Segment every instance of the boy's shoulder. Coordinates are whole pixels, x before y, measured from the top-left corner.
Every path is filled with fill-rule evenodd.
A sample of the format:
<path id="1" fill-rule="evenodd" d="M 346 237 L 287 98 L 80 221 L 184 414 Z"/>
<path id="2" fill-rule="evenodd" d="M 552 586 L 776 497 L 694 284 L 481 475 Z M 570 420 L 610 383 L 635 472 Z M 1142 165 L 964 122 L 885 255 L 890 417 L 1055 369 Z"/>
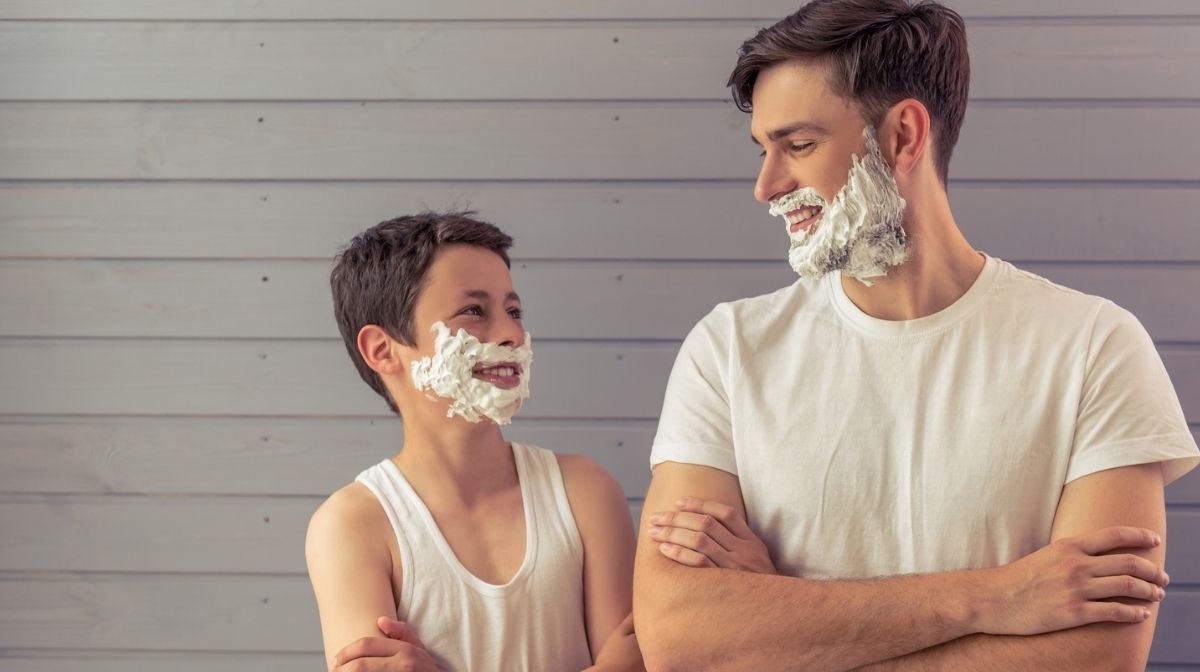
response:
<path id="1" fill-rule="evenodd" d="M 316 510 L 310 518 L 306 540 L 306 554 L 311 560 L 314 554 L 326 554 L 333 550 L 349 551 L 355 554 L 369 554 L 373 551 L 387 553 L 389 548 L 384 541 L 390 536 L 390 521 L 372 492 L 364 484 L 355 481 L 332 493 Z"/>
<path id="2" fill-rule="evenodd" d="M 620 484 L 604 467 L 588 456 L 576 454 L 555 453 L 562 476 L 564 487 L 577 524 L 583 529 L 596 524 L 602 525 L 616 512 L 628 517 L 629 511 L 625 494 Z"/>

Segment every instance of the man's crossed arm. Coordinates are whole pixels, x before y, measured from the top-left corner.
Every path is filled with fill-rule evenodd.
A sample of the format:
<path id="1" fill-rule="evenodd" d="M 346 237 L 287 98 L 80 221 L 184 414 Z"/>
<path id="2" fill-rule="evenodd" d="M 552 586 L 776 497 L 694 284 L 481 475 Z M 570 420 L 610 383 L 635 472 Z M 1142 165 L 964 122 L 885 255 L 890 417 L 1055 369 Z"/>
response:
<path id="1" fill-rule="evenodd" d="M 658 466 L 645 504 L 635 577 L 634 613 L 647 670 L 700 669 L 907 670 L 1142 669 L 1149 647 L 1157 601 L 1167 580 L 1161 569 L 1165 523 L 1161 470 L 1157 464 L 1115 469 L 1078 479 L 1064 489 L 1049 547 L 1000 568 L 858 581 L 815 581 L 760 573 L 747 527 L 732 535 L 744 515 L 737 477 L 706 467 L 667 463 Z M 689 497 L 725 504 L 706 513 L 677 513 L 676 502 Z M 729 552 L 738 543 L 745 553 Z"/>

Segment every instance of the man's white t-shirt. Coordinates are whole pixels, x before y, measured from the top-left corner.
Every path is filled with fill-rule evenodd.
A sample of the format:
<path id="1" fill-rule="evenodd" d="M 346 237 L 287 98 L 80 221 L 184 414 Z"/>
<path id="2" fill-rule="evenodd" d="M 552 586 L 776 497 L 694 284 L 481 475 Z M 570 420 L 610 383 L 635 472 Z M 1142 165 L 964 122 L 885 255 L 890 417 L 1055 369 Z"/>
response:
<path id="1" fill-rule="evenodd" d="M 855 578 L 988 567 L 1011 562 L 1047 544 L 1064 484 L 1103 469 L 1161 461 L 1167 483 L 1197 466 L 1200 456 L 1165 368 L 1148 334 L 1131 314 L 1111 302 L 1065 288 L 990 257 L 977 280 L 958 301 L 934 315 L 910 321 L 883 321 L 865 314 L 846 297 L 837 273 L 816 282 L 800 281 L 775 293 L 716 306 L 687 336 L 672 371 L 651 458 L 652 466 L 665 461 L 707 465 L 738 476 L 751 527 L 764 539 L 781 573 L 812 578 Z"/>

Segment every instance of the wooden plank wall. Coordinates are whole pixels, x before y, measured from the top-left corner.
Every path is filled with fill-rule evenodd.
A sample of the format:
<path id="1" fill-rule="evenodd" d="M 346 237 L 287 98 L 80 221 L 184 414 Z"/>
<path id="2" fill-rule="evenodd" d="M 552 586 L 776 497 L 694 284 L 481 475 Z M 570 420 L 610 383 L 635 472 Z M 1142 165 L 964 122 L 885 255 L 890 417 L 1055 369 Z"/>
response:
<path id="1" fill-rule="evenodd" d="M 512 437 L 594 456 L 620 479 L 636 514 L 647 480 L 646 458 L 671 361 L 685 331 L 715 302 L 760 293 L 789 282 L 780 233 L 749 193 L 758 159 L 747 139 L 747 117 L 729 105 L 723 84 L 739 41 L 795 7 L 781 0 L 556 1 L 224 0 L 0 0 L 0 455 L 0 668 L 11 671 L 320 669 L 320 637 L 302 560 L 304 524 L 323 496 L 393 450 L 398 435 L 382 404 L 358 381 L 337 339 L 325 285 L 330 255 L 351 234 L 388 216 L 427 207 L 474 206 L 515 235 L 516 281 L 527 302 L 541 364 L 533 398 Z M 953 170 L 952 198 L 961 223 L 977 246 L 1065 284 L 1112 298 L 1137 313 L 1159 344 L 1194 431 L 1200 432 L 1200 219 L 1200 6 L 1191 0 L 961 0 L 951 3 L 968 17 L 974 69 L 973 98 Z M 1170 487 L 1170 587 L 1153 653 L 1154 669 L 1200 670 L 1200 473 Z"/>

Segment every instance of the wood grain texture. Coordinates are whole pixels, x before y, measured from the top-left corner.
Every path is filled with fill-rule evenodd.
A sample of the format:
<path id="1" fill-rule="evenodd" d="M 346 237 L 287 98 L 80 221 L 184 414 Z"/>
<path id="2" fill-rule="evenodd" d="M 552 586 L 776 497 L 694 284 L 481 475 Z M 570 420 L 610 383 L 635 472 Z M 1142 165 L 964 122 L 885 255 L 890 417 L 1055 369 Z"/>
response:
<path id="1" fill-rule="evenodd" d="M 339 341 L 52 340 L 0 339 L 0 369 L 10 379 L 24 381 L 20 387 L 0 385 L 0 415 L 86 415 L 377 416 L 384 412 L 384 403 L 357 377 Z M 538 371 L 534 391 L 523 414 L 526 418 L 657 419 L 665 387 L 678 343 L 596 344 L 581 342 L 546 342 L 538 345 Z M 1189 422 L 1200 423 L 1200 349 L 1166 345 L 1159 350 Z M 588 387 L 577 384 L 580 377 L 590 380 Z"/>
<path id="2" fill-rule="evenodd" d="M 723 103 L 345 103 L 46 103 L 0 103 L 0 179 L 198 179 L 481 180 L 612 179 L 616 180 L 749 179 L 757 173 L 758 158 L 748 135 L 749 116 Z M 1192 133 L 1197 111 L 1186 105 L 1125 106 L 1065 103 L 1049 105 L 975 105 L 968 113 L 950 173 L 958 180 L 1200 180 L 1200 164 L 1190 159 L 1200 152 L 1200 134 Z"/>
<path id="3" fill-rule="evenodd" d="M 387 0 L 340 0 L 334 4 L 320 0 L 173 0 L 169 5 L 153 0 L 123 0 L 98 3 L 87 0 L 0 0 L 0 19 L 199 20 L 244 21 L 277 20 L 523 20 L 557 19 L 578 20 L 664 19 L 757 19 L 769 23 L 796 10 L 796 0 L 748 0 L 734 4 L 720 0 L 659 0 L 653 3 L 623 0 L 564 3 L 553 0 L 525 0 L 519 3 L 498 3 L 476 0 L 448 3 L 435 0 L 410 0 L 401 4 Z M 1200 17 L 1200 11 L 1191 0 L 1141 0 L 1137 3 L 1084 0 L 1008 0 L 1002 3 L 991 0 L 947 0 L 946 4 L 968 18 L 1065 17 Z"/>
<path id="4" fill-rule="evenodd" d="M 0 493 L 73 493 L 151 495 L 211 494 L 215 495 L 324 496 L 351 481 L 360 470 L 399 451 L 404 435 L 397 419 L 383 416 L 375 418 L 143 418 L 0 418 Z M 511 440 L 592 457 L 614 476 L 629 496 L 643 496 L 649 481 L 649 453 L 655 429 L 654 421 L 532 421 L 519 418 L 504 433 Z"/>
<path id="5" fill-rule="evenodd" d="M 675 183 L 396 183 L 299 182 L 295 183 L 0 183 L 0 255 L 9 258 L 68 257 L 139 258 L 307 258 L 327 260 L 356 233 L 384 219 L 428 209 L 472 208 L 516 238 L 513 253 L 517 259 L 702 260 L 781 261 L 786 254 L 786 238 L 781 227 L 751 195 L 752 183 L 679 182 Z M 971 243 L 991 254 L 1012 261 L 1200 262 L 1200 186 L 953 183 L 949 192 L 957 221 Z"/>
<path id="6" fill-rule="evenodd" d="M 110 23 L 12 22 L 0 25 L 0 100 L 725 100 L 730 96 L 725 83 L 736 59 L 733 49 L 757 31 L 756 22 L 602 24 L 579 22 L 566 24 L 302 23 Z M 978 99 L 1199 99 L 1200 44 L 1195 25 L 1162 23 L 1130 25 L 1000 23 L 971 26 L 972 96 Z"/>
<path id="7" fill-rule="evenodd" d="M 0 323 L 0 337 L 321 338 L 339 339 L 328 286 L 329 261 L 207 260 L 140 261 L 0 260 L 0 313 L 10 316 Z M 796 277 L 782 260 L 770 263 L 519 261 L 512 268 L 513 281 L 527 312 L 526 327 L 538 339 L 680 340 L 718 303 L 769 293 L 794 282 Z M 1108 298 L 1134 313 L 1158 342 L 1200 342 L 1200 293 L 1180 291 L 1182 287 L 1200 287 L 1200 264 L 1176 265 L 1027 263 L 1025 269 L 1073 289 Z"/>

